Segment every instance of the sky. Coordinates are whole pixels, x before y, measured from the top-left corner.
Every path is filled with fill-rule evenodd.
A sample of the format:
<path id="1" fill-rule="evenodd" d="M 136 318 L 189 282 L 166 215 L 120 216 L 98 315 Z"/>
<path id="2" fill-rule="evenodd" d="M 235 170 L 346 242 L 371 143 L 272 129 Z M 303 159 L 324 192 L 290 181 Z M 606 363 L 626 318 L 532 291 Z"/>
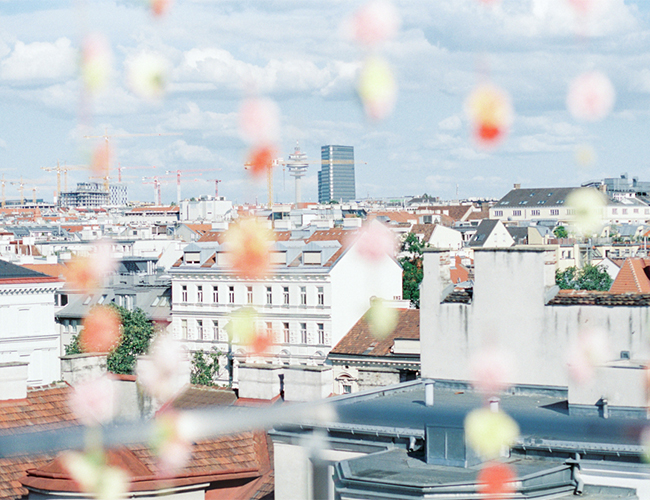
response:
<path id="1" fill-rule="evenodd" d="M 84 139 L 84 135 L 130 135 L 110 138 L 114 179 L 119 161 L 132 200 L 154 201 L 154 189 L 141 178 L 181 169 L 183 198 L 214 193 L 214 179 L 220 179 L 219 194 L 239 203 L 267 200 L 266 180 L 252 181 L 243 167 L 248 146 L 238 132 L 238 113 L 244 99 L 256 95 L 274 100 L 281 110 L 280 156 L 287 159 L 297 141 L 311 163 L 302 184 L 302 201 L 316 201 L 321 146 L 333 143 L 355 147 L 357 198 L 388 198 L 427 194 L 445 199 L 504 196 L 516 182 L 525 187 L 576 186 L 585 181 L 626 174 L 650 181 L 650 50 L 649 3 L 617 0 L 393 0 L 402 22 L 397 35 L 376 49 L 390 64 L 400 91 L 392 114 L 378 122 L 366 119 L 355 90 L 359 69 L 369 52 L 348 37 L 344 26 L 363 3 L 346 0 L 175 0 L 163 16 L 153 16 L 146 1 L 129 0 L 106 1 L 0 0 L 0 170 L 8 181 L 23 178 L 26 195 L 52 200 L 57 176 L 42 167 L 87 164 L 98 139 Z M 510 94 L 515 116 L 506 139 L 496 147 L 486 148 L 474 142 L 464 104 L 472 89 L 486 80 Z M 568 84 L 580 74 L 594 69 L 607 75 L 616 89 L 616 102 L 610 115 L 598 122 L 578 122 L 566 109 Z M 102 34 L 109 42 L 113 59 L 111 79 L 102 92 L 89 97 L 80 84 L 80 45 L 90 35 Z M 141 98 L 128 85 L 126 68 L 143 53 L 164 59 L 166 67 L 165 92 L 161 97 Z M 293 179 L 279 167 L 274 172 L 274 201 L 294 201 Z M 165 204 L 176 200 L 175 180 L 163 180 L 162 197 Z M 87 169 L 68 173 L 68 188 L 88 179 Z M 6 183 L 7 198 L 18 198 L 18 185 Z M 593 151 L 593 162 L 577 161 L 579 151 Z M 592 6 L 586 13 L 578 15 L 571 2 Z"/>

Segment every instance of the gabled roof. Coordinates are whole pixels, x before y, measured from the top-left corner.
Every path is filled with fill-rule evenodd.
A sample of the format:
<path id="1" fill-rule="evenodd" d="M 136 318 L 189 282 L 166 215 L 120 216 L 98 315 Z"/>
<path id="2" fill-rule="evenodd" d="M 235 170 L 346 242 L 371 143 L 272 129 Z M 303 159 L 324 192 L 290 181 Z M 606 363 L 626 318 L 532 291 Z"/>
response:
<path id="1" fill-rule="evenodd" d="M 620 269 L 615 279 L 610 288 L 610 292 L 619 294 L 630 293 L 650 293 L 650 260 L 641 258 L 627 258 Z"/>
<path id="2" fill-rule="evenodd" d="M 363 316 L 330 352 L 330 354 L 337 355 L 349 355 L 374 357 L 381 356 L 391 356 L 391 349 L 396 338 L 403 339 L 411 339 L 418 340 L 420 337 L 420 311 L 417 309 L 398 309 L 398 322 L 393 332 L 383 339 L 379 339 L 372 335 L 370 327 Z"/>
<path id="3" fill-rule="evenodd" d="M 525 188 L 513 189 L 494 205 L 493 208 L 534 208 L 545 207 L 564 206 L 566 199 L 571 192 L 578 188 L 537 188 L 531 189 Z"/>
<path id="4" fill-rule="evenodd" d="M 485 219 L 481 221 L 476 230 L 476 232 L 470 241 L 469 240 L 468 246 L 472 247 L 476 247 L 483 246 L 494 229 L 500 222 L 499 220 L 495 219 Z"/>
<path id="5" fill-rule="evenodd" d="M 52 277 L 40 272 L 35 271 L 25 267 L 16 265 L 0 259 L 0 283 L 4 284 L 23 283 L 59 282 L 60 281 L 58 277 Z"/>

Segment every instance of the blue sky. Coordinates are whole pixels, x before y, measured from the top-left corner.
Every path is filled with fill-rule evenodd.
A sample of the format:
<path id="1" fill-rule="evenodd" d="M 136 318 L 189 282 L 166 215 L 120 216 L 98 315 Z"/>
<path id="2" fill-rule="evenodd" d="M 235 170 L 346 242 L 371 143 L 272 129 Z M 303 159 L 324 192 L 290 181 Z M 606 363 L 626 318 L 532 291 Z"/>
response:
<path id="1" fill-rule="evenodd" d="M 624 173 L 650 181 L 650 108 L 650 35 L 647 6 L 642 2 L 593 0 L 595 8 L 587 19 L 577 19 L 565 0 L 503 0 L 488 7 L 477 0 L 407 0 L 394 2 L 403 19 L 399 35 L 381 49 L 393 67 L 400 89 L 394 113 L 379 124 L 366 122 L 354 92 L 356 73 L 366 53 L 342 35 L 341 25 L 363 2 L 312 0 L 243 1 L 239 0 L 176 0 L 168 14 L 159 19 L 151 17 L 143 1 L 20 1 L 0 1 L 0 168 L 8 180 L 23 176 L 27 194 L 37 185 L 39 198 L 52 199 L 56 177 L 40 169 L 60 161 L 75 165 L 87 162 L 90 143 L 82 134 L 175 133 L 183 135 L 114 139 L 115 159 L 125 166 L 156 165 L 158 174 L 177 169 L 208 169 L 200 175 L 188 173 L 182 187 L 184 197 L 213 192 L 214 184 L 201 179 L 222 179 L 219 193 L 239 202 L 266 200 L 265 184 L 249 182 L 242 166 L 247 147 L 237 133 L 237 110 L 251 88 L 277 101 L 282 113 L 282 155 L 286 159 L 297 139 L 313 163 L 303 181 L 303 201 L 316 200 L 318 161 L 322 144 L 342 144 L 355 146 L 358 197 L 391 197 L 426 193 L 447 199 L 470 196 L 501 197 L 517 182 L 525 186 L 571 186 L 587 180 Z M 509 137 L 499 148 L 485 151 L 472 144 L 462 104 L 472 88 L 486 77 L 510 93 L 516 114 Z M 110 87 L 93 101 L 90 118 L 81 120 L 77 49 L 85 33 L 102 32 L 109 40 L 116 61 Z M 618 91 L 613 114 L 596 124 L 576 122 L 566 110 L 565 100 L 568 83 L 581 72 L 596 69 L 607 74 Z M 165 56 L 170 68 L 166 96 L 160 101 L 145 101 L 133 95 L 124 84 L 124 62 L 144 51 Z M 140 180 L 154 170 L 130 171 L 130 198 L 153 201 L 153 188 Z M 293 181 L 279 170 L 275 174 L 274 191 L 277 202 L 293 200 Z M 598 159 L 588 168 L 577 165 L 574 151 L 583 145 L 592 147 Z M 163 184 L 163 202 L 176 200 L 175 183 Z M 69 173 L 69 185 L 87 178 L 81 171 Z M 16 187 L 8 185 L 8 197 L 17 197 Z"/>

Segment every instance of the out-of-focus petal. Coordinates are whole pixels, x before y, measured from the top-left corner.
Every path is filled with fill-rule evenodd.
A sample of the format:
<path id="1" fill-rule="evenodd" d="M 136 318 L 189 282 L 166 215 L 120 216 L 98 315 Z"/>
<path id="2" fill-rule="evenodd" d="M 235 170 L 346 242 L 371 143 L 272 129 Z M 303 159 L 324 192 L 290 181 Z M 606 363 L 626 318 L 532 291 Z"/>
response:
<path id="1" fill-rule="evenodd" d="M 76 384 L 73 391 L 70 394 L 69 404 L 72 411 L 79 420 L 85 425 L 91 426 L 106 423 L 111 421 L 115 415 L 116 409 L 116 395 L 114 389 L 114 384 L 111 377 L 105 375 L 101 377 Z"/>
<path id="2" fill-rule="evenodd" d="M 147 356 L 139 358 L 135 367 L 138 381 L 148 393 L 159 401 L 168 401 L 182 391 L 189 381 L 186 363 L 186 352 L 169 335 L 161 334 L 156 337 L 152 343 Z"/>
<path id="3" fill-rule="evenodd" d="M 594 166 L 597 160 L 597 153 L 591 145 L 587 144 L 582 144 L 577 146 L 574 152 L 574 156 L 577 166 L 586 170 Z"/>
<path id="4" fill-rule="evenodd" d="M 605 74 L 597 71 L 591 71 L 583 74 L 575 78 L 570 84 L 567 96 L 567 107 L 572 116 L 578 120 L 593 122 L 602 120 L 612 111 L 615 102 L 616 94 L 613 84 Z"/>
<path id="5" fill-rule="evenodd" d="M 374 299 L 369 310 L 368 311 L 365 316 L 365 320 L 369 326 L 371 334 L 375 337 L 379 339 L 385 338 L 392 333 L 397 325 L 398 319 L 398 313 L 397 309 L 387 306 L 382 299 Z"/>
<path id="6" fill-rule="evenodd" d="M 81 58 L 81 73 L 83 82 L 86 88 L 92 93 L 100 91 L 105 88 L 113 70 L 113 55 L 107 38 L 103 34 L 95 33 L 88 36 L 83 40 Z"/>
<path id="7" fill-rule="evenodd" d="M 507 134 L 512 123 L 514 113 L 509 95 L 504 91 L 490 84 L 484 84 L 477 87 L 468 97 L 465 103 L 466 113 L 471 123 L 475 140 L 480 146 L 493 146 L 501 142 Z"/>
<path id="8" fill-rule="evenodd" d="M 246 278 L 258 278 L 268 272 L 270 265 L 270 252 L 273 242 L 273 235 L 271 230 L 254 218 L 245 218 L 230 226 L 225 236 L 225 240 L 228 246 L 228 253 L 230 264 L 239 275 Z"/>
<path id="9" fill-rule="evenodd" d="M 253 308 L 243 308 L 232 313 L 226 327 L 233 342 L 249 345 L 253 343 L 258 333 L 257 322 L 258 316 Z"/>
<path id="10" fill-rule="evenodd" d="M 567 207 L 573 210 L 574 214 L 574 225 L 578 233 L 586 237 L 590 236 L 601 231 L 604 223 L 604 212 L 607 201 L 605 195 L 596 189 L 590 188 L 582 188 L 571 192 L 567 198 L 566 203 Z"/>
<path id="11" fill-rule="evenodd" d="M 272 169 L 274 165 L 274 161 L 277 156 L 277 151 L 275 147 L 271 145 L 261 145 L 251 148 L 246 165 L 246 168 L 255 176 L 260 176 Z"/>
<path id="12" fill-rule="evenodd" d="M 348 27 L 351 37 L 357 42 L 363 45 L 374 46 L 395 37 L 401 25 L 401 20 L 399 12 L 391 2 L 384 0 L 374 0 L 368 2 L 358 9 L 350 21 Z"/>
<path id="13" fill-rule="evenodd" d="M 365 258 L 372 262 L 376 262 L 387 256 L 394 256 L 396 245 L 396 241 L 394 233 L 381 223 L 371 223 L 361 230 L 355 245 L 356 250 Z"/>
<path id="14" fill-rule="evenodd" d="M 266 98 L 249 98 L 243 102 L 239 112 L 239 129 L 242 139 L 246 142 L 258 146 L 262 144 L 273 144 L 279 142 L 280 138 L 281 120 L 281 115 L 279 106 L 273 100 Z"/>
<path id="15" fill-rule="evenodd" d="M 64 273 L 66 281 L 71 287 L 79 289 L 84 292 L 91 293 L 98 289 L 101 283 L 101 278 L 89 257 L 74 257 L 67 265 Z"/>
<path id="16" fill-rule="evenodd" d="M 93 148 L 91 163 L 91 169 L 94 175 L 98 177 L 104 177 L 108 175 L 113 156 L 112 149 L 108 143 L 103 142 L 98 144 Z"/>
<path id="17" fill-rule="evenodd" d="M 577 337 L 570 342 L 567 354 L 567 364 L 570 375 L 576 383 L 581 384 L 589 383 L 595 376 L 597 367 L 604 364 L 610 359 L 612 354 L 607 341 L 607 336 L 604 330 L 596 328 L 586 328 L 579 331 Z"/>
<path id="18" fill-rule="evenodd" d="M 397 84 L 390 66 L 384 59 L 378 56 L 371 56 L 364 62 L 360 72 L 357 89 L 360 98 L 366 115 L 370 120 L 375 121 L 383 120 L 392 113 L 397 97 Z"/>
<path id="19" fill-rule="evenodd" d="M 106 465 L 103 460 L 99 461 L 94 457 L 87 454 L 83 454 L 75 452 L 66 452 L 63 456 L 63 462 L 72 477 L 79 485 L 84 492 L 91 494 L 99 500 L 120 500 L 125 498 L 129 488 L 129 478 L 126 472 L 119 468 Z"/>
<path id="20" fill-rule="evenodd" d="M 494 347 L 489 347 L 478 352 L 473 355 L 470 361 L 470 367 L 472 383 L 477 389 L 487 395 L 493 395 L 502 391 L 507 388 L 512 377 L 513 372 L 512 361 L 512 355 L 501 349 Z"/>
<path id="21" fill-rule="evenodd" d="M 144 99 L 153 100 L 161 98 L 165 93 L 168 79 L 169 65 L 168 61 L 162 56 L 158 54 L 143 52 L 132 59 L 128 61 L 126 70 L 127 84 L 130 90 L 138 96 Z"/>
<path id="22" fill-rule="evenodd" d="M 172 0 L 150 0 L 150 4 L 151 12 L 156 16 L 162 16 L 166 14 L 169 10 L 172 4 Z"/>
<path id="23" fill-rule="evenodd" d="M 478 455 L 485 459 L 491 459 L 498 458 L 504 450 L 512 446 L 515 442 L 519 435 L 519 428 L 516 422 L 510 417 L 502 411 L 493 411 L 487 408 L 482 408 L 471 411 L 467 416 L 465 420 L 465 432 L 467 440 L 470 445 Z"/>
<path id="24" fill-rule="evenodd" d="M 113 307 L 103 306 L 97 306 L 92 308 L 82 323 L 83 328 L 79 336 L 79 343 L 84 352 L 95 353 L 106 353 L 112 351 L 119 345 L 121 338 L 121 321 L 119 313 Z"/>
<path id="25" fill-rule="evenodd" d="M 179 424 L 181 420 L 179 414 L 174 411 L 168 411 L 157 416 L 153 423 L 154 428 L 150 445 L 158 459 L 157 462 L 158 474 L 163 477 L 170 477 L 174 475 L 186 465 L 190 460 L 192 451 L 191 446 L 191 442 L 183 437 L 179 428 Z"/>
<path id="26" fill-rule="evenodd" d="M 483 466 L 477 476 L 478 490 L 483 498 L 497 499 L 504 499 L 513 496 L 516 490 L 515 486 L 516 476 L 511 466 L 503 463 L 488 463 Z"/>

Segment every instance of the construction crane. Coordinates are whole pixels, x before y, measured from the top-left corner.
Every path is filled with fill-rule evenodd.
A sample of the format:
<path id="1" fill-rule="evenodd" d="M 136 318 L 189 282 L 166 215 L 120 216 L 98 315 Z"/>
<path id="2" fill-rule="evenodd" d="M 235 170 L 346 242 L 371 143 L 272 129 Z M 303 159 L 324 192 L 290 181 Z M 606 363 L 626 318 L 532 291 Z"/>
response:
<path id="1" fill-rule="evenodd" d="M 64 174 L 64 191 L 67 191 L 67 172 L 70 170 L 83 170 L 88 167 L 85 165 L 68 165 L 64 162 L 62 167 L 57 159 L 57 163 L 55 167 L 41 167 L 42 170 L 50 172 L 55 170 L 57 174 L 57 200 L 59 200 L 61 195 L 61 172 L 65 173 Z"/>
<path id="2" fill-rule="evenodd" d="M 18 185 L 19 187 L 18 189 L 20 194 L 21 200 L 21 205 L 24 205 L 24 184 L 22 176 L 21 176 L 19 181 L 10 181 L 10 184 L 14 185 Z"/>
<path id="3" fill-rule="evenodd" d="M 176 175 L 177 191 L 177 203 L 180 207 L 181 199 L 181 174 L 190 173 L 198 173 L 199 176 L 206 172 L 210 172 L 216 170 L 221 170 L 221 168 L 215 169 L 201 169 L 179 170 L 169 170 L 164 173 Z"/>
<path id="4" fill-rule="evenodd" d="M 103 139 L 105 143 L 107 157 L 108 159 L 109 143 L 110 139 L 118 138 L 135 137 L 169 136 L 176 136 L 183 135 L 180 133 L 146 133 L 124 134 L 113 134 L 109 135 L 107 129 L 105 129 L 105 134 L 101 135 L 83 136 L 84 138 L 89 139 Z M 104 187 L 105 191 L 109 192 L 110 165 L 107 165 L 107 169 L 105 177 L 103 175 L 104 183 Z"/>
<path id="5" fill-rule="evenodd" d="M 273 169 L 277 166 L 283 164 L 283 158 L 277 158 L 272 160 L 272 164 L 270 168 L 267 168 L 267 183 L 268 205 L 271 210 L 273 206 Z M 244 169 L 248 170 L 252 166 L 248 162 L 244 164 Z"/>
<path id="6" fill-rule="evenodd" d="M 215 184 L 215 197 L 217 198 L 219 197 L 218 190 L 218 186 L 221 181 L 222 183 L 222 180 L 220 179 L 203 179 L 207 182 L 214 182 Z"/>
<path id="7" fill-rule="evenodd" d="M 122 170 L 127 169 L 138 169 L 136 170 L 143 169 L 154 169 L 158 167 L 154 166 L 125 166 L 127 167 L 121 166 L 118 162 L 118 168 L 117 166 L 118 174 L 118 182 L 121 183 L 122 181 Z"/>

